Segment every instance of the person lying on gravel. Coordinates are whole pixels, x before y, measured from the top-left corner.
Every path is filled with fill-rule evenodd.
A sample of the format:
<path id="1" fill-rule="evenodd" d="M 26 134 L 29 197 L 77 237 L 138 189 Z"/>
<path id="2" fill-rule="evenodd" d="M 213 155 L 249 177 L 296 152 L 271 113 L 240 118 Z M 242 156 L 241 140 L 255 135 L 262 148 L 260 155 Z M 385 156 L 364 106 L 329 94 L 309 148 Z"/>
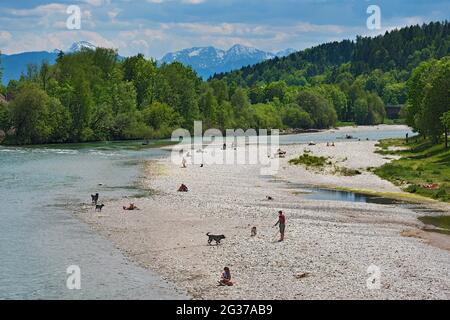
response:
<path id="1" fill-rule="evenodd" d="M 128 206 L 129 207 L 123 206 L 123 210 L 131 211 L 136 210 L 140 210 L 139 208 L 132 203 Z"/>

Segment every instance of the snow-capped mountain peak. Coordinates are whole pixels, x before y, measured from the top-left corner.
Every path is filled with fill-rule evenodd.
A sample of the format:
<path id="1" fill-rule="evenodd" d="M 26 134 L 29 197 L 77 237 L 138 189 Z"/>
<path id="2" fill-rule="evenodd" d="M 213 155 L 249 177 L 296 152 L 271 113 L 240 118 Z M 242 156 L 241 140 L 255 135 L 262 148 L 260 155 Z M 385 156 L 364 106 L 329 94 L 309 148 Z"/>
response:
<path id="1" fill-rule="evenodd" d="M 171 63 L 176 61 L 192 67 L 202 78 L 207 79 L 215 73 L 225 72 L 240 68 L 244 66 L 251 65 L 270 59 L 274 58 L 279 55 L 273 53 L 260 50 L 256 48 L 238 44 L 237 44 L 226 50 L 219 49 L 212 47 L 195 47 L 167 54 L 158 62 L 163 63 Z M 280 52 L 280 56 L 284 56 L 288 54 L 287 51 Z"/>
<path id="2" fill-rule="evenodd" d="M 259 51 L 259 50 L 253 47 L 244 46 L 244 45 L 237 44 L 233 46 L 228 50 L 229 55 L 230 54 L 253 54 Z"/>
<path id="3" fill-rule="evenodd" d="M 96 48 L 96 46 L 87 41 L 79 41 L 74 43 L 73 43 L 69 50 L 70 53 L 82 51 L 80 50 L 84 49 L 95 50 Z"/>
<path id="4" fill-rule="evenodd" d="M 276 53 L 276 56 L 279 57 L 284 57 L 289 55 L 298 51 L 298 50 L 292 48 L 288 48 L 288 49 L 283 50 Z"/>

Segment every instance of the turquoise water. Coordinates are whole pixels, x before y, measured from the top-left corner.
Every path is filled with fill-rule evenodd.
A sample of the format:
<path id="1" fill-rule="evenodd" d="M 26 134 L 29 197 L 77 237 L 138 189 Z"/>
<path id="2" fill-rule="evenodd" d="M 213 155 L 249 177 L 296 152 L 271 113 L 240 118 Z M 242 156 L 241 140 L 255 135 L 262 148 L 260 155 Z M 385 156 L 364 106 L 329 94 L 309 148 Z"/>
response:
<path id="1" fill-rule="evenodd" d="M 30 148 L 14 148 L 0 147 L 0 299 L 160 299 L 177 297 L 173 290 L 156 275 L 130 263 L 110 243 L 91 231 L 89 227 L 78 220 L 72 213 L 80 208 L 81 204 L 90 202 L 90 193 L 99 192 L 103 199 L 132 195 L 137 192 L 132 187 L 140 172 L 141 160 L 162 157 L 165 153 L 158 149 L 151 149 L 136 151 L 126 148 L 124 144 L 104 144 Z M 81 290 L 68 290 L 66 286 L 66 268 L 71 265 L 78 265 L 81 270 Z"/>
<path id="2" fill-rule="evenodd" d="M 140 174 L 143 160 L 161 158 L 167 153 L 159 149 L 145 148 L 138 142 L 126 142 L 34 147 L 0 147 L 0 299 L 163 299 L 180 297 L 172 287 L 161 280 L 156 274 L 132 264 L 110 243 L 98 235 L 73 215 L 85 203 L 89 203 L 91 193 L 100 192 L 101 200 L 139 194 L 134 185 Z M 317 133 L 280 137 L 281 143 L 317 141 L 331 141 L 340 137 L 342 133 Z M 404 137 L 409 129 L 360 132 L 357 136 L 362 139 L 395 138 Z M 77 264 L 81 270 L 81 290 L 67 290 L 66 285 L 66 268 Z"/>

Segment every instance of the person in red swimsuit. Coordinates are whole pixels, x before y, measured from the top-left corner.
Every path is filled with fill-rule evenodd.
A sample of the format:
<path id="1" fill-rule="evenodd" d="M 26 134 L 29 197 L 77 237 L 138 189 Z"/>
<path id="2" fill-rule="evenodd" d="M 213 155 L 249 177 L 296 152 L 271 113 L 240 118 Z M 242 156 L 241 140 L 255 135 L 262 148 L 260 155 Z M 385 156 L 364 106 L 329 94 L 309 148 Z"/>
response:
<path id="1" fill-rule="evenodd" d="M 280 210 L 279 212 L 277 224 L 276 222 L 275 226 L 279 225 L 280 234 L 280 238 L 279 242 L 280 242 L 284 241 L 284 237 L 285 229 L 286 218 L 282 211 Z"/>

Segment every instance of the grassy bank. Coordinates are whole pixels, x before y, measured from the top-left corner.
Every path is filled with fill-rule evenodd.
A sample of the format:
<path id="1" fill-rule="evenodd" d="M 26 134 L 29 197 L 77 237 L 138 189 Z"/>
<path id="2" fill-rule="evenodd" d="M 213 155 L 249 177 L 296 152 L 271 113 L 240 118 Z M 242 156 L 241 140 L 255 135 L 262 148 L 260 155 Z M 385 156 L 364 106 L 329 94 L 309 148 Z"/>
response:
<path id="1" fill-rule="evenodd" d="M 318 168 L 324 167 L 327 163 L 328 158 L 324 157 L 318 157 L 311 154 L 307 152 L 303 154 L 296 158 L 289 161 L 290 164 L 297 165 L 303 165 L 307 167 L 307 168 L 311 167 Z"/>
<path id="2" fill-rule="evenodd" d="M 378 153 L 398 155 L 402 157 L 374 170 L 375 173 L 382 178 L 388 180 L 397 185 L 402 187 L 405 191 L 446 202 L 450 202 L 450 149 L 446 149 L 443 144 L 434 145 L 429 141 L 420 139 L 416 140 L 410 139 L 410 143 L 406 144 L 405 139 L 391 139 L 381 141 L 378 145 L 379 149 Z"/>
<path id="3" fill-rule="evenodd" d="M 296 158 L 290 160 L 288 164 L 295 165 L 303 165 L 308 169 L 312 168 L 313 169 L 318 169 L 331 168 L 330 173 L 345 176 L 353 176 L 361 174 L 359 170 L 342 167 L 335 164 L 331 161 L 329 157 L 317 156 L 312 155 L 311 151 L 305 151 L 305 153 Z"/>

